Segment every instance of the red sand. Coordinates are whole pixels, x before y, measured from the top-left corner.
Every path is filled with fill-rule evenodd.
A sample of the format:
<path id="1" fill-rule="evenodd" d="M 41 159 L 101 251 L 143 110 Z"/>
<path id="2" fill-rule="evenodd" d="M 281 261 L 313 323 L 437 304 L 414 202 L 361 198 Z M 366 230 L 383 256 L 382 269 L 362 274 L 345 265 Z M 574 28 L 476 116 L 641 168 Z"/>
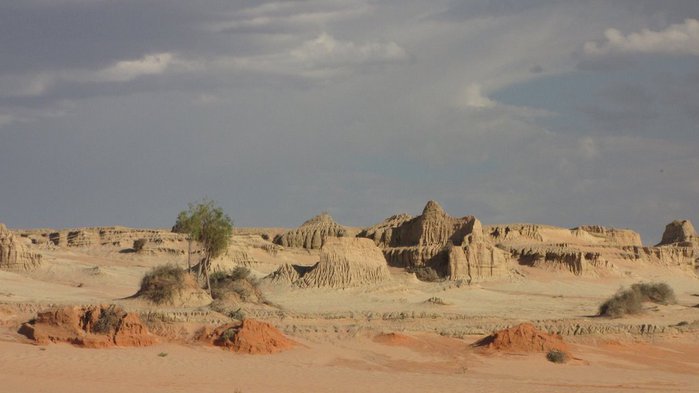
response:
<path id="1" fill-rule="evenodd" d="M 553 350 L 568 352 L 568 347 L 559 335 L 553 335 L 540 331 L 533 325 L 529 323 L 524 323 L 516 326 L 498 331 L 476 343 L 476 346 L 484 347 L 491 350 L 506 352 L 547 352 Z"/>
<path id="2" fill-rule="evenodd" d="M 35 320 L 22 325 L 19 332 L 39 344 L 62 342 L 70 343 L 74 345 L 91 348 L 106 348 L 116 346 L 147 346 L 155 344 L 157 340 L 155 336 L 151 335 L 141 321 L 138 315 L 124 312 L 121 308 L 111 308 L 103 305 L 86 307 L 70 306 L 49 309 L 38 313 Z M 95 332 L 95 325 L 99 319 L 102 312 L 112 311 L 117 315 L 113 327 L 107 332 Z"/>

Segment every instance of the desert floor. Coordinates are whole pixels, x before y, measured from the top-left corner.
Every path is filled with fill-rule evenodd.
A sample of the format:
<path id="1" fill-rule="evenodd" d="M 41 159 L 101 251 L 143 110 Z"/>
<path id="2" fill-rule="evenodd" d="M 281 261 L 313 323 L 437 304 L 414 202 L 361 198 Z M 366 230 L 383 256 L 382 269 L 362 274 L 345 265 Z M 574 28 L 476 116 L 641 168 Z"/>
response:
<path id="1" fill-rule="evenodd" d="M 249 308 L 248 316 L 271 322 L 300 344 L 296 349 L 273 355 L 242 355 L 211 347 L 194 346 L 177 339 L 146 348 L 84 349 L 61 343 L 38 347 L 16 332 L 19 325 L 50 304 L 84 304 L 117 303 L 137 312 L 157 311 L 171 316 L 182 323 L 214 322 L 222 316 L 205 309 L 154 309 L 150 305 L 128 298 L 136 292 L 143 273 L 163 260 L 159 258 L 93 250 L 46 250 L 44 267 L 32 273 L 0 272 L 0 392 L 144 391 L 149 392 L 446 392 L 699 392 L 699 281 L 694 275 L 662 267 L 617 265 L 615 275 L 582 277 L 521 267 L 520 274 L 501 281 L 468 286 L 451 283 L 424 283 L 395 268 L 391 282 L 377 286 L 342 290 L 300 289 L 262 285 L 267 296 L 277 307 Z M 491 353 L 470 346 L 492 330 L 525 321 L 563 332 L 575 359 L 565 364 L 550 364 L 543 354 Z M 679 304 L 668 306 L 648 306 L 644 314 L 618 319 L 593 318 L 599 304 L 621 287 L 639 281 L 665 281 L 675 289 Z M 274 266 L 262 264 L 251 268 L 260 276 L 269 273 Z M 428 301 L 438 297 L 444 305 Z"/>

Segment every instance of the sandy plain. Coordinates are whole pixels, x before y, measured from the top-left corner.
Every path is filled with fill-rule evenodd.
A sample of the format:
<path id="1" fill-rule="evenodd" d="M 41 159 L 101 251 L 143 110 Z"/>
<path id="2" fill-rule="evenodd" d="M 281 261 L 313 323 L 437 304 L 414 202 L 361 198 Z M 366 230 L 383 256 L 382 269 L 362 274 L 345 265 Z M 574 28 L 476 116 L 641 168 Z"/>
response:
<path id="1" fill-rule="evenodd" d="M 668 267 L 618 263 L 610 276 L 584 277 L 520 266 L 515 277 L 467 286 L 452 282 L 424 283 L 402 269 L 392 268 L 390 282 L 350 289 L 302 289 L 262 283 L 264 293 L 276 307 L 247 307 L 247 316 L 268 321 L 300 344 L 292 350 L 272 355 L 242 355 L 211 347 L 196 346 L 179 338 L 176 329 L 156 346 L 139 348 L 85 349 L 65 344 L 35 345 L 17 332 L 18 326 L 49 305 L 115 303 L 138 313 L 157 312 L 170 317 L 179 330 L 201 323 L 220 323 L 225 317 L 207 308 L 160 308 L 128 297 L 137 292 L 142 275 L 152 267 L 167 262 L 184 265 L 185 257 L 126 253 L 118 247 L 42 248 L 43 265 L 33 272 L 0 272 L 0 390 L 10 392 L 140 391 L 147 392 L 489 392 L 699 392 L 699 282 L 696 275 Z M 561 332 L 575 358 L 565 364 L 550 364 L 542 353 L 491 353 L 470 346 L 491 331 L 527 321 L 547 330 Z M 679 302 L 673 306 L 648 305 L 643 314 L 616 319 L 595 318 L 598 305 L 619 288 L 640 281 L 664 281 L 674 288 Z M 245 249 L 258 262 L 249 268 L 261 278 L 287 260 L 309 264 L 317 262 L 317 252 L 292 249 L 272 255 L 256 246 Z M 246 244 L 251 235 L 239 235 L 238 244 Z M 438 296 L 445 305 L 426 301 Z"/>

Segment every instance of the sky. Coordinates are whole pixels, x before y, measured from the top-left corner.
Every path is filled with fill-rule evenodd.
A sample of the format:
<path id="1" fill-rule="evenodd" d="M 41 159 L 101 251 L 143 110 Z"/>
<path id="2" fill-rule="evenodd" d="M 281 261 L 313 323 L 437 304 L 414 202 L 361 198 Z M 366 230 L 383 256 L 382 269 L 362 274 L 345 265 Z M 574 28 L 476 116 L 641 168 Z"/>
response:
<path id="1" fill-rule="evenodd" d="M 298 0 L 25 0 L 0 2 L 0 221 L 13 228 L 94 226 L 169 227 L 187 204 L 205 197 L 215 200 L 233 219 L 236 226 L 296 226 L 320 212 L 327 212 L 344 225 L 369 226 L 397 213 L 419 214 L 428 199 L 438 201 L 454 216 L 476 215 L 484 224 L 528 222 L 570 227 L 592 224 L 638 230 L 646 244 L 658 243 L 665 225 L 675 219 L 699 220 L 699 3 L 695 0 L 461 0 Z"/>

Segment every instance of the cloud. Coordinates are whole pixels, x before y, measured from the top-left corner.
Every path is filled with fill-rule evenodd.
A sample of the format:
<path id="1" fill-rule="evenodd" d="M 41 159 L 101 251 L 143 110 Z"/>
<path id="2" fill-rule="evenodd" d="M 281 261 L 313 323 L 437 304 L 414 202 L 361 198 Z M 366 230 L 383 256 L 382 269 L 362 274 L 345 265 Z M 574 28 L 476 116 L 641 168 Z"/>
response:
<path id="1" fill-rule="evenodd" d="M 375 41 L 360 43 L 335 39 L 331 34 L 323 33 L 317 37 L 304 42 L 297 47 L 270 54 L 250 56 L 213 58 L 205 63 L 204 67 L 232 71 L 285 75 L 314 79 L 328 79 L 339 75 L 351 73 L 361 67 L 373 65 L 402 62 L 408 58 L 408 53 L 394 41 L 384 42 Z"/>
<path id="2" fill-rule="evenodd" d="M 471 84 L 465 89 L 463 97 L 463 103 L 468 107 L 480 109 L 492 107 L 496 105 L 496 102 L 483 95 L 481 91 L 481 86 L 478 84 Z"/>
<path id="3" fill-rule="evenodd" d="M 139 59 L 131 60 L 122 60 L 111 66 L 93 73 L 86 75 L 86 79 L 91 79 L 97 82 L 125 82 L 130 81 L 142 76 L 151 75 L 156 75 L 164 73 L 174 60 L 174 56 L 170 53 L 157 53 L 146 55 Z"/>
<path id="4" fill-rule="evenodd" d="M 621 53 L 684 55 L 699 55 L 699 21 L 695 19 L 686 19 L 684 23 L 672 25 L 663 30 L 655 31 L 644 29 L 640 32 L 626 35 L 614 28 L 607 29 L 604 34 L 605 40 L 601 42 L 588 41 L 584 45 L 584 54 L 591 56 L 602 56 L 610 54 Z"/>
<path id="5" fill-rule="evenodd" d="M 264 3 L 259 5 L 245 8 L 235 12 L 223 21 L 218 21 L 208 24 L 205 28 L 215 32 L 238 33 L 287 33 L 292 31 L 307 30 L 311 27 L 316 26 L 324 27 L 328 24 L 364 15 L 371 11 L 372 7 L 363 0 L 351 1 L 322 1 L 312 0 L 303 2 L 293 1 Z"/>
<path id="6" fill-rule="evenodd" d="M 290 52 L 290 56 L 297 62 L 313 68 L 319 67 L 323 68 L 350 65 L 401 61 L 407 58 L 406 51 L 393 41 L 384 43 L 376 42 L 367 42 L 362 44 L 358 44 L 350 41 L 341 41 L 326 33 L 323 33 L 316 38 L 312 40 L 304 42 L 300 47 L 295 49 Z"/>

